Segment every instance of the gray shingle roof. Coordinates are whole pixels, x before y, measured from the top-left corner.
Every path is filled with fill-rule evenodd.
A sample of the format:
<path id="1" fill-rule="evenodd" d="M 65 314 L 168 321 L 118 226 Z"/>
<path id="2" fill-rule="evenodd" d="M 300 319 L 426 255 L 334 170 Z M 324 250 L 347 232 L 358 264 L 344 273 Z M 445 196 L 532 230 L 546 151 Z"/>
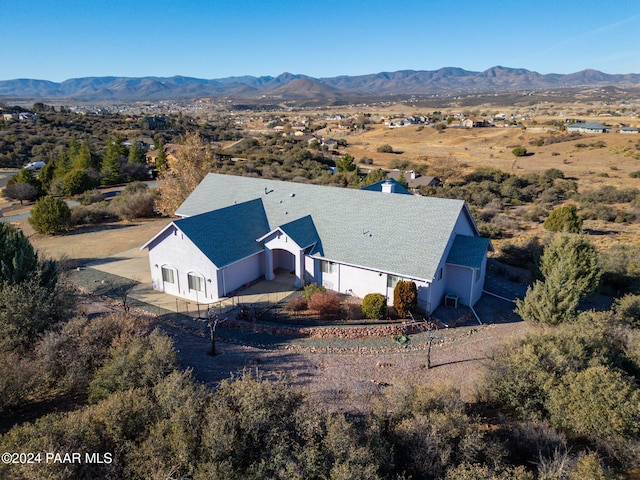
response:
<path id="1" fill-rule="evenodd" d="M 335 261 L 418 279 L 433 279 L 460 214 L 469 215 L 463 200 L 456 200 L 404 195 L 394 195 L 368 191 L 217 174 L 209 174 L 179 208 L 175 214 L 182 216 L 191 216 L 256 199 L 261 201 L 270 227 L 262 235 L 280 226 L 302 226 L 294 221 L 310 215 L 322 244 L 322 251 L 313 255 Z M 231 235 L 226 241 L 239 241 Z"/>
<path id="2" fill-rule="evenodd" d="M 467 236 L 465 235 L 456 235 L 455 239 L 446 261 L 449 264 L 468 267 L 476 269 L 480 269 L 485 255 L 490 246 L 490 240 L 487 238 Z"/>
<path id="3" fill-rule="evenodd" d="M 280 226 L 279 228 L 294 241 L 295 241 L 297 245 L 304 249 L 314 245 L 312 252 L 323 254 L 321 241 L 311 215 L 306 216 L 301 218 Z"/>
<path id="4" fill-rule="evenodd" d="M 268 232 L 269 228 L 267 217 L 260 199 L 250 201 L 175 221 L 174 223 L 219 269 L 263 250 L 264 246 L 256 240 Z"/>

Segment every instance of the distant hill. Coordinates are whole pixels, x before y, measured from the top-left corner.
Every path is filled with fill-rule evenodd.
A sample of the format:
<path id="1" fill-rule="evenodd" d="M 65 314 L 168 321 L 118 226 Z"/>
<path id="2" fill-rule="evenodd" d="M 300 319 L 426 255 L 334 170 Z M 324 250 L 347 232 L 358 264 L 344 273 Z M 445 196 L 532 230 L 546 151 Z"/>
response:
<path id="1" fill-rule="evenodd" d="M 132 78 L 124 77 L 91 77 L 72 79 L 59 83 L 44 80 L 22 79 L 0 81 L 0 96 L 45 99 L 73 99 L 81 101 L 115 101 L 160 100 L 205 97 L 228 97 L 246 99 L 262 97 L 301 99 L 315 99 L 363 96 L 451 94 L 460 93 L 504 92 L 522 90 L 532 90 L 600 86 L 640 86 L 640 74 L 608 74 L 594 70 L 586 70 L 570 74 L 542 74 L 524 69 L 518 69 L 496 66 L 482 72 L 469 71 L 459 68 L 448 67 L 433 71 L 419 71 L 407 70 L 355 76 L 342 76 L 327 78 L 314 78 L 304 75 L 284 73 L 276 77 L 264 76 L 260 77 L 246 76 L 207 80 L 181 76 Z"/>

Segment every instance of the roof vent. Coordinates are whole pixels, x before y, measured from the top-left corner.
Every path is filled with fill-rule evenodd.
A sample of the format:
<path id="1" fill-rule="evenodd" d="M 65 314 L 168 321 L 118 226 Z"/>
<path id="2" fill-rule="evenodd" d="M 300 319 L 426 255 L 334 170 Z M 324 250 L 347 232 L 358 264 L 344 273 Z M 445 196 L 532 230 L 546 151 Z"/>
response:
<path id="1" fill-rule="evenodd" d="M 295 197 L 295 193 L 291 193 L 290 196 L 291 197 Z"/>

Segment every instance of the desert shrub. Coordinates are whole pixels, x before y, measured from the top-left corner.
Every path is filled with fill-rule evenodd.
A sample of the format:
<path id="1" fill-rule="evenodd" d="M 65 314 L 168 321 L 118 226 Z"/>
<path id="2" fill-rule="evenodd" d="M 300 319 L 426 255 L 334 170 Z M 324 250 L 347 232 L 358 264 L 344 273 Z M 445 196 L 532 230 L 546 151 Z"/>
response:
<path id="1" fill-rule="evenodd" d="M 521 268 L 525 268 L 533 270 L 538 263 L 544 249 L 544 242 L 537 237 L 531 237 L 521 244 L 517 244 L 509 242 L 503 242 L 500 248 L 499 255 L 499 260 L 509 265 Z"/>
<path id="2" fill-rule="evenodd" d="M 563 376 L 571 372 L 577 373 L 596 365 L 625 365 L 626 359 L 623 335 L 612 324 L 610 314 L 586 314 L 575 323 L 566 324 L 559 328 L 548 331 L 531 334 L 524 339 L 500 347 L 489 364 L 480 390 L 489 402 L 523 419 L 538 420 L 549 418 L 548 402 L 551 389 L 559 385 Z"/>
<path id="3" fill-rule="evenodd" d="M 307 300 L 304 295 L 300 295 L 293 298 L 287 302 L 284 308 L 286 311 L 295 312 L 303 311 L 307 309 Z"/>
<path id="4" fill-rule="evenodd" d="M 308 302 L 313 294 L 318 293 L 322 293 L 326 292 L 326 288 L 324 286 L 313 283 L 309 283 L 303 287 L 303 292 L 304 296 L 307 301 Z"/>
<path id="5" fill-rule="evenodd" d="M 148 218 L 156 216 L 154 204 L 157 196 L 153 190 L 139 189 L 128 192 L 124 192 L 112 200 L 109 209 L 119 217 L 126 220 L 132 220 L 138 218 Z"/>
<path id="6" fill-rule="evenodd" d="M 571 204 L 568 204 L 557 208 L 552 211 L 544 222 L 544 229 L 555 232 L 576 233 L 580 233 L 582 229 L 582 220 L 578 214 L 576 206 Z"/>
<path id="7" fill-rule="evenodd" d="M 34 363 L 31 359 L 18 354 L 15 351 L 0 349 L 0 412 L 8 408 L 17 406 L 25 402 L 25 398 L 40 381 Z"/>
<path id="8" fill-rule="evenodd" d="M 31 213 L 29 220 L 30 225 L 39 233 L 46 234 L 58 234 L 64 232 L 68 228 L 71 211 L 64 201 L 58 198 L 50 196 L 46 196 L 36 201 Z"/>
<path id="9" fill-rule="evenodd" d="M 636 292 L 640 291 L 640 247 L 635 245 L 621 244 L 616 244 L 606 250 L 599 252 L 598 261 L 603 273 L 603 286 L 613 290 L 613 293 L 618 292 Z"/>
<path id="10" fill-rule="evenodd" d="M 394 152 L 393 148 L 389 145 L 387 144 L 386 144 L 379 146 L 376 150 L 377 152 L 382 153 L 392 153 Z"/>
<path id="11" fill-rule="evenodd" d="M 581 211 L 581 216 L 586 219 L 595 219 L 608 222 L 623 223 L 629 223 L 636 219 L 636 215 L 631 211 L 626 211 L 609 205 L 601 204 L 592 204 L 591 206 L 583 208 Z"/>
<path id="12" fill-rule="evenodd" d="M 640 178 L 640 170 L 636 171 L 634 171 L 629 173 L 629 177 L 632 178 Z"/>
<path id="13" fill-rule="evenodd" d="M 336 292 L 328 291 L 323 292 L 317 292 L 312 294 L 308 302 L 308 309 L 320 315 L 338 315 L 341 310 L 341 302 Z"/>
<path id="14" fill-rule="evenodd" d="M 476 464 L 499 465 L 505 454 L 497 441 L 489 436 L 479 420 L 466 413 L 458 391 L 447 387 L 424 384 L 393 389 L 388 395 L 389 409 L 392 413 L 387 420 L 391 447 L 396 452 L 396 463 L 401 466 L 405 477 L 430 479 L 443 478 L 447 470 L 452 469 L 461 464 Z"/>
<path id="15" fill-rule="evenodd" d="M 96 373 L 89 386 L 89 401 L 96 401 L 108 397 L 111 393 L 141 387 L 148 387 L 154 385 L 177 367 L 178 363 L 176 352 L 171 339 L 156 330 L 149 335 L 136 338 L 114 350 L 111 356 Z"/>
<path id="16" fill-rule="evenodd" d="M 493 238 L 491 239 L 501 238 L 502 232 L 498 226 L 494 224 L 487 222 L 477 222 L 477 227 L 479 232 L 482 237 Z"/>
<path id="17" fill-rule="evenodd" d="M 520 146 L 512 149 L 512 154 L 517 157 L 521 157 L 526 155 L 527 153 L 527 149 L 524 147 Z"/>
<path id="18" fill-rule="evenodd" d="M 100 191 L 96 190 L 88 190 L 79 195 L 77 198 L 80 204 L 86 206 L 100 202 L 104 200 L 104 196 Z"/>
<path id="19" fill-rule="evenodd" d="M 586 189 L 581 192 L 577 197 L 579 202 L 584 205 L 603 204 L 630 203 L 640 195 L 640 191 L 636 188 L 619 188 L 609 185 L 605 185 L 598 188 Z"/>
<path id="20" fill-rule="evenodd" d="M 343 302 L 341 307 L 341 311 L 343 318 L 351 320 L 360 319 L 363 317 L 363 313 L 361 304 L 356 303 L 346 301 L 348 302 Z"/>
<path id="21" fill-rule="evenodd" d="M 393 305 L 399 317 L 403 318 L 407 317 L 409 313 L 416 313 L 418 296 L 416 282 L 399 280 L 394 289 L 394 296 Z"/>
<path id="22" fill-rule="evenodd" d="M 614 302 L 613 309 L 618 320 L 635 328 L 640 328 L 640 295 L 628 294 L 618 299 Z"/>
<path id="23" fill-rule="evenodd" d="M 633 442 L 640 432 L 640 392 L 632 379 L 606 365 L 596 365 L 576 373 L 572 372 L 564 376 L 561 383 L 551 390 L 547 404 L 552 422 L 573 435 L 587 439 L 603 450 L 622 460 L 637 459 L 640 452 L 629 446 L 629 442 Z"/>
<path id="24" fill-rule="evenodd" d="M 101 201 L 101 203 L 84 206 L 86 205 L 81 205 L 71 208 L 71 215 L 69 221 L 69 226 L 92 225 L 118 220 L 118 216 L 114 214 L 107 203 Z"/>
<path id="25" fill-rule="evenodd" d="M 362 303 L 362 312 L 366 318 L 379 320 L 387 317 L 387 302 L 386 297 L 378 293 L 372 293 L 365 296 Z"/>
<path id="26" fill-rule="evenodd" d="M 90 320 L 85 317 L 77 317 L 55 326 L 44 334 L 35 349 L 37 361 L 41 374 L 40 381 L 46 385 L 55 386 L 60 389 L 80 391 L 87 387 L 95 372 L 111 355 L 114 342 L 123 342 L 149 329 L 149 324 L 145 319 L 121 314 L 111 314 L 97 317 Z"/>

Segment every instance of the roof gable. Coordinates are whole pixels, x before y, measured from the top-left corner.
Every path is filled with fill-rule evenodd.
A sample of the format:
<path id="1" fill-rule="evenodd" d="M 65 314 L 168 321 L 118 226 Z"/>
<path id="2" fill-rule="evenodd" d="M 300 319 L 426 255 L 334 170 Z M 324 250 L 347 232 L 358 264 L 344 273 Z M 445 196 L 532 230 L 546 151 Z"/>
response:
<path id="1" fill-rule="evenodd" d="M 174 225 L 182 231 L 218 268 L 222 268 L 234 262 L 260 252 L 263 248 L 262 244 L 255 241 L 269 231 L 266 213 L 260 199 L 256 199 L 174 221 Z"/>
<path id="2" fill-rule="evenodd" d="M 492 248 L 489 238 L 476 237 L 461 235 L 456 235 L 453 244 L 446 261 L 447 264 L 462 266 L 477 269 L 481 269 L 483 260 L 488 250 Z"/>

